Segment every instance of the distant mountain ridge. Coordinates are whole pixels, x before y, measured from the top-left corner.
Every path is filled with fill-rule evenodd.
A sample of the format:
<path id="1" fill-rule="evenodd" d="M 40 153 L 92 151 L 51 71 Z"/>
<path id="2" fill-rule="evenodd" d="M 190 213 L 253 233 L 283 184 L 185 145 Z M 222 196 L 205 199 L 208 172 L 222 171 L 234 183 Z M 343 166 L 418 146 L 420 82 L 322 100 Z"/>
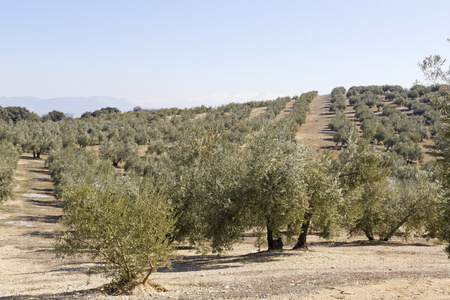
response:
<path id="1" fill-rule="evenodd" d="M 122 112 L 129 111 L 133 109 L 136 105 L 125 99 L 121 99 L 109 97 L 92 96 L 94 97 L 66 97 L 45 99 L 34 97 L 0 97 L 0 106 L 4 107 L 9 106 L 18 106 L 25 107 L 29 110 L 36 113 L 41 116 L 44 115 L 53 110 L 61 111 L 74 117 L 78 117 L 86 111 L 92 111 L 106 107 L 116 107 Z"/>

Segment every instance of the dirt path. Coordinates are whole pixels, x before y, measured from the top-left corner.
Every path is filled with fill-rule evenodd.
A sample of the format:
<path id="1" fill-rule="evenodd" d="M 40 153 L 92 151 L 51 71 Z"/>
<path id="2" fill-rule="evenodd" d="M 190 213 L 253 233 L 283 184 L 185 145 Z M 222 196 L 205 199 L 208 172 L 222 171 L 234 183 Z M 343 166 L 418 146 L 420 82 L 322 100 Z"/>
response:
<path id="1" fill-rule="evenodd" d="M 23 295 L 36 295 L 48 293 L 65 292 L 73 290 L 90 288 L 98 286 L 98 276 L 91 277 L 91 283 L 87 284 L 89 278 L 84 273 L 89 265 L 85 264 L 73 264 L 73 261 L 56 259 L 52 251 L 51 243 L 56 224 L 62 214 L 61 203 L 52 196 L 53 186 L 43 160 L 36 160 L 27 155 L 20 157 L 18 168 L 14 177 L 16 186 L 14 191 L 15 199 L 6 201 L 0 205 L 0 297 Z"/>
<path id="2" fill-rule="evenodd" d="M 283 110 L 276 116 L 276 120 L 278 120 L 282 119 L 292 111 L 294 106 L 295 101 L 292 101 L 288 102 Z"/>
<path id="3" fill-rule="evenodd" d="M 330 120 L 334 115 L 334 113 L 330 113 L 329 110 L 331 95 L 323 95 L 315 98 L 310 104 L 310 111 L 306 118 L 305 124 L 301 125 L 296 135 L 296 139 L 302 142 L 311 149 L 321 151 L 327 149 L 334 149 L 333 136 L 333 132 L 328 127 Z"/>

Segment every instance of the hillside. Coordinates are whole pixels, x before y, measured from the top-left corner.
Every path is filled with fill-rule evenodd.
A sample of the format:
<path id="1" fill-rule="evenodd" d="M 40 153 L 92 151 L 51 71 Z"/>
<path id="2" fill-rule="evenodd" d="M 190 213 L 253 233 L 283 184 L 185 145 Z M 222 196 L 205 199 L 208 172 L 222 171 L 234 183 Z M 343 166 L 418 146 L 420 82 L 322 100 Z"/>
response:
<path id="1" fill-rule="evenodd" d="M 420 169 L 423 163 L 435 158 L 432 151 L 436 116 L 428 101 L 431 91 L 420 87 L 409 90 L 391 86 L 337 88 L 329 95 L 318 96 L 314 91 L 297 96 L 238 104 L 234 103 L 216 108 L 202 106 L 190 109 L 139 110 L 122 113 L 107 109 L 85 118 L 53 120 L 30 118 L 19 110 L 6 111 L 0 118 L 11 118 L 0 127 L 1 146 L 18 155 L 18 150 L 23 150 L 14 177 L 14 199 L 4 199 L 0 206 L 0 270 L 0 299 L 66 299 L 111 298 L 111 289 L 103 285 L 111 281 L 92 271 L 106 261 L 89 257 L 58 259 L 53 251 L 54 234 L 62 230 L 68 238 L 75 236 L 77 223 L 91 242 L 101 241 L 93 248 L 88 243 L 76 250 L 85 253 L 110 245 L 115 257 L 109 275 L 127 265 L 115 262 L 143 254 L 159 255 L 151 246 L 122 248 L 123 244 L 154 238 L 153 228 L 166 221 L 170 230 L 159 229 L 158 246 L 166 242 L 175 247 L 172 269 L 162 266 L 149 277 L 154 283 L 133 289 L 131 299 L 150 294 L 161 299 L 261 298 L 278 299 L 319 299 L 418 298 L 443 299 L 450 297 L 450 270 L 444 247 L 432 234 L 438 215 L 438 186 L 429 169 Z M 174 212 L 152 226 L 143 226 L 155 216 L 139 219 L 144 211 L 164 215 L 165 209 Z M 409 148 L 424 152 L 424 159 L 407 153 Z M 303 235 L 305 244 L 294 251 Z M 332 153 L 331 158 L 321 155 L 326 149 Z"/>
<path id="2" fill-rule="evenodd" d="M 327 127 L 334 114 L 329 112 L 329 109 L 331 97 L 330 95 L 322 95 L 315 98 L 310 105 L 310 111 L 306 118 L 305 124 L 302 125 L 297 132 L 296 137 L 297 140 L 302 142 L 306 146 L 317 151 L 327 149 L 333 148 L 334 144 L 332 138 L 334 133 Z"/>

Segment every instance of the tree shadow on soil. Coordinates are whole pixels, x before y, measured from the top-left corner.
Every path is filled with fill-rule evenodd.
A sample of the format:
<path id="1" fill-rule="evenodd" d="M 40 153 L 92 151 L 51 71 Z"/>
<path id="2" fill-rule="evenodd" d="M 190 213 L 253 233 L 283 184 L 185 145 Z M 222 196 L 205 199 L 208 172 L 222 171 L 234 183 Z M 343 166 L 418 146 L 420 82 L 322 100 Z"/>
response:
<path id="1" fill-rule="evenodd" d="M 30 173 L 35 173 L 49 175 L 49 172 L 47 168 L 43 167 L 42 168 L 36 167 L 38 168 L 35 168 L 31 170 L 30 169 Z"/>
<path id="2" fill-rule="evenodd" d="M 34 158 L 31 156 L 26 155 L 22 155 L 21 154 L 20 159 L 25 160 L 29 160 L 33 161 L 44 160 L 41 158 Z"/>
<path id="3" fill-rule="evenodd" d="M 30 188 L 30 190 L 38 192 L 41 192 L 42 194 L 49 195 L 53 196 L 53 191 L 55 191 L 51 188 Z"/>
<path id="4" fill-rule="evenodd" d="M 34 222 L 51 223 L 57 223 L 62 217 L 62 215 L 47 215 L 43 216 L 22 216 L 18 217 L 19 220 L 24 221 Z"/>
<path id="5" fill-rule="evenodd" d="M 25 236 L 38 237 L 48 239 L 52 239 L 54 238 L 54 234 L 51 232 L 44 232 L 38 231 L 35 231 L 28 233 L 22 235 Z"/>
<path id="6" fill-rule="evenodd" d="M 209 255 L 205 256 L 199 255 L 192 255 L 182 256 L 172 262 L 172 268 L 164 268 L 158 269 L 158 272 L 184 272 L 199 271 L 216 270 L 234 268 L 240 267 L 245 264 L 254 263 L 270 262 L 279 260 L 283 257 L 295 255 L 299 255 L 297 251 L 285 250 L 276 250 L 272 251 L 265 251 L 236 256 L 225 256 Z"/>
<path id="7" fill-rule="evenodd" d="M 30 295 L 26 295 L 10 296 L 0 297 L 0 300 L 5 300 L 9 299 L 16 300 L 41 300 L 52 299 L 50 300 L 57 299 L 84 299 L 87 297 L 106 296 L 107 294 L 102 291 L 102 287 L 91 289 L 74 291 L 55 294 Z"/>
<path id="8" fill-rule="evenodd" d="M 356 240 L 358 241 L 344 242 L 335 242 L 331 241 L 315 242 L 308 243 L 309 246 L 313 246 L 336 247 L 350 247 L 373 246 L 391 246 L 400 247 L 409 246 L 430 247 L 434 246 L 426 243 L 413 243 L 394 241 L 381 241 L 377 240 L 373 241 L 363 240 Z"/>
<path id="9" fill-rule="evenodd" d="M 55 200 L 29 200 L 26 202 L 28 202 L 35 205 L 40 206 L 47 207 L 62 208 L 63 206 L 61 201 Z"/>

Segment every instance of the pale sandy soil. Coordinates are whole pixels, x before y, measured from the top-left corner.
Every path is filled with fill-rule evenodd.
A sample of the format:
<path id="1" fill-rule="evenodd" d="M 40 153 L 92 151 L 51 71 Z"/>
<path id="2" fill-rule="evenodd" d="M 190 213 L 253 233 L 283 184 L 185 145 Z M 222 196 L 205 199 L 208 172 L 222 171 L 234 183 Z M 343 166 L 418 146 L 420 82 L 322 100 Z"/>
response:
<path id="1" fill-rule="evenodd" d="M 283 110 L 276 116 L 276 120 L 279 120 L 283 118 L 290 113 L 293 109 L 295 101 L 292 101 L 288 102 Z"/>
<path id="2" fill-rule="evenodd" d="M 323 95 L 321 96 L 317 96 L 310 104 L 310 111 L 307 115 L 305 123 L 299 129 L 296 135 L 296 139 L 304 143 L 304 145 L 314 150 L 322 151 L 326 149 L 334 151 L 333 132 L 327 127 L 331 119 L 335 114 L 329 111 L 331 95 Z"/>
<path id="3" fill-rule="evenodd" d="M 267 107 L 257 107 L 252 109 L 250 114 L 249 119 L 252 119 L 264 113 L 267 109 Z"/>
<path id="4" fill-rule="evenodd" d="M 407 241 L 398 239 L 391 242 L 367 242 L 362 238 L 349 240 L 344 236 L 330 242 L 311 235 L 310 251 L 296 251 L 288 250 L 271 252 L 259 251 L 254 246 L 255 237 L 250 233 L 244 235 L 233 251 L 220 257 L 211 255 L 203 256 L 190 249 L 180 249 L 171 269 L 162 269 L 153 274 L 151 279 L 165 286 L 169 290 L 165 292 L 152 292 L 155 299 L 219 299 L 224 298 L 265 299 L 450 299 L 450 262 L 443 251 L 443 246 L 418 238 Z M 51 250 L 52 235 L 61 212 L 61 203 L 51 196 L 52 186 L 42 160 L 33 160 L 28 157 L 22 157 L 16 176 L 16 199 L 7 201 L 0 206 L 0 299 L 145 299 L 149 296 L 107 296 L 98 288 L 109 281 L 99 275 L 85 275 L 92 262 L 56 259 Z"/>

